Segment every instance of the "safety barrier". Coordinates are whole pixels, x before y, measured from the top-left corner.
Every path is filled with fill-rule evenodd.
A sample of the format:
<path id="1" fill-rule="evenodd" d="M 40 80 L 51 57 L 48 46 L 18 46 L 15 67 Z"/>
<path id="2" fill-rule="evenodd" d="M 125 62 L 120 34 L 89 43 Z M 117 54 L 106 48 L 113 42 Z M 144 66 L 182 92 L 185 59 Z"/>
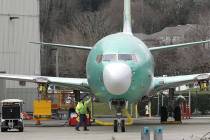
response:
<path id="1" fill-rule="evenodd" d="M 143 129 L 141 129 L 141 140 L 150 140 L 150 131 L 149 127 L 143 127 Z M 163 131 L 162 127 L 158 127 L 154 129 L 154 140 L 163 140 Z"/>
<path id="2" fill-rule="evenodd" d="M 183 103 L 179 106 L 181 107 L 181 111 L 182 119 L 190 119 L 192 115 L 191 113 L 191 109 L 189 105 L 187 103 Z"/>

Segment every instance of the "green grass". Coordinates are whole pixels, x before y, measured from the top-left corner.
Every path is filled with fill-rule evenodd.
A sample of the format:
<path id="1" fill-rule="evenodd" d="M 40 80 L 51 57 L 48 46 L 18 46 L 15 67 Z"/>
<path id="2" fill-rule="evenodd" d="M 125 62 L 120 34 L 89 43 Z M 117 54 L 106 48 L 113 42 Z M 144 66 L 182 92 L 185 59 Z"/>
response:
<path id="1" fill-rule="evenodd" d="M 108 103 L 96 102 L 94 102 L 94 115 L 95 117 L 106 116 L 115 116 L 116 114 L 115 108 L 112 106 L 112 110 L 110 110 Z M 133 114 L 135 110 L 135 106 L 133 104 L 132 108 Z M 128 108 L 128 109 L 130 113 L 130 109 L 131 109 L 129 105 Z M 123 112 L 123 116 L 127 116 L 124 114 Z"/>
<path id="2" fill-rule="evenodd" d="M 94 102 L 94 115 L 96 116 L 109 115 L 113 115 L 115 112 L 113 108 L 112 109 L 111 111 L 108 104 L 108 103 Z"/>
<path id="3" fill-rule="evenodd" d="M 94 114 L 96 117 L 99 116 L 110 115 L 115 116 L 115 110 L 113 106 L 112 105 L 112 110 L 110 110 L 108 103 L 98 102 L 94 102 Z M 193 97 L 196 93 L 196 89 L 198 94 L 199 95 L 203 95 L 210 94 L 210 91 L 200 91 L 199 87 L 198 89 L 191 88 L 193 89 L 189 89 L 191 90 L 191 94 Z M 183 91 L 175 92 L 176 96 L 177 94 L 181 94 L 187 96 L 188 96 L 189 91 L 187 90 Z M 134 104 L 132 110 L 135 115 L 135 107 Z M 129 105 L 129 109 L 130 111 L 130 107 Z"/>
<path id="4" fill-rule="evenodd" d="M 208 91 L 200 91 L 200 89 L 199 88 L 195 89 L 196 88 L 192 88 L 190 89 L 191 93 L 192 94 L 196 94 L 196 90 L 197 92 L 197 94 L 210 94 L 210 90 Z M 189 92 L 189 90 L 186 90 L 182 91 L 176 91 L 175 94 L 188 94 Z"/>

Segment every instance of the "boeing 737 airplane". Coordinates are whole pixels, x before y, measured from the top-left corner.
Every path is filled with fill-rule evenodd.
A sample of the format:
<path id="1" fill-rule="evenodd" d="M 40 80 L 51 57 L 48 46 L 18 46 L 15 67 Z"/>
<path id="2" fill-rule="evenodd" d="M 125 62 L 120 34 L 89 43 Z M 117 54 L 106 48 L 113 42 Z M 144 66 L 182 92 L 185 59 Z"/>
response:
<path id="1" fill-rule="evenodd" d="M 205 43 L 210 42 L 210 40 L 204 41 L 195 42 L 173 45 L 154 47 L 148 48 L 141 40 L 137 38 L 132 34 L 131 21 L 131 13 L 130 0 L 124 0 L 124 23 L 123 32 L 112 34 L 105 37 L 98 41 L 93 47 L 87 46 L 68 45 L 62 44 L 58 44 L 39 42 L 33 42 L 33 43 L 45 45 L 50 47 L 51 46 L 70 48 L 89 50 L 90 51 L 87 59 L 86 66 L 86 78 L 67 78 L 59 77 L 37 76 L 32 76 L 12 74 L 0 74 L 0 78 L 10 80 L 24 81 L 29 82 L 33 82 L 39 84 L 49 84 L 69 86 L 68 87 L 73 90 L 86 91 L 92 93 L 102 101 L 107 102 L 111 105 L 115 107 L 117 116 L 117 120 L 114 120 L 115 127 L 116 129 L 116 125 L 123 126 L 124 120 L 120 118 L 122 109 L 126 108 L 127 104 L 130 103 L 136 102 L 143 97 L 155 92 L 166 89 L 178 86 L 183 84 L 201 80 L 204 79 L 209 79 L 210 73 L 200 74 L 184 75 L 180 76 L 158 77 L 154 77 L 154 63 L 152 53 L 155 52 L 164 50 L 169 49 L 185 47 L 189 47 Z"/>

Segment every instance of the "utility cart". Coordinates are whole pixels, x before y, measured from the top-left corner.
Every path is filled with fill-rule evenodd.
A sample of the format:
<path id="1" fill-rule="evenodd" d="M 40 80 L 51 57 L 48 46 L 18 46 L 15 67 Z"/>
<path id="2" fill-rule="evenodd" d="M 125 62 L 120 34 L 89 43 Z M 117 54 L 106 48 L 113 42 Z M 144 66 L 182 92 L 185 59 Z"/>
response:
<path id="1" fill-rule="evenodd" d="M 23 101 L 18 99 L 6 99 L 1 101 L 1 132 L 6 132 L 8 130 L 12 129 L 16 129 L 20 131 L 21 132 L 23 132 L 24 129 L 23 118 L 21 114 L 22 111 Z"/>

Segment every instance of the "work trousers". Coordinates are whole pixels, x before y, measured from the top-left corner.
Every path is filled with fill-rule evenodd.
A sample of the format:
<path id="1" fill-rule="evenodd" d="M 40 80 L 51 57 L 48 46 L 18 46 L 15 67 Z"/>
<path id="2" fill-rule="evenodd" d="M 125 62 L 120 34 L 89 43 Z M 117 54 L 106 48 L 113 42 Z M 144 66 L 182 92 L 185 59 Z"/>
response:
<path id="1" fill-rule="evenodd" d="M 70 108 L 68 111 L 68 119 L 70 119 L 72 113 L 75 113 L 75 109 L 74 108 Z"/>
<path id="2" fill-rule="evenodd" d="M 76 125 L 76 129 L 80 129 L 79 128 L 83 123 L 84 129 L 85 131 L 87 129 L 87 125 L 86 120 L 87 118 L 85 114 L 80 114 L 79 118 L 80 117 L 79 123 Z"/>

